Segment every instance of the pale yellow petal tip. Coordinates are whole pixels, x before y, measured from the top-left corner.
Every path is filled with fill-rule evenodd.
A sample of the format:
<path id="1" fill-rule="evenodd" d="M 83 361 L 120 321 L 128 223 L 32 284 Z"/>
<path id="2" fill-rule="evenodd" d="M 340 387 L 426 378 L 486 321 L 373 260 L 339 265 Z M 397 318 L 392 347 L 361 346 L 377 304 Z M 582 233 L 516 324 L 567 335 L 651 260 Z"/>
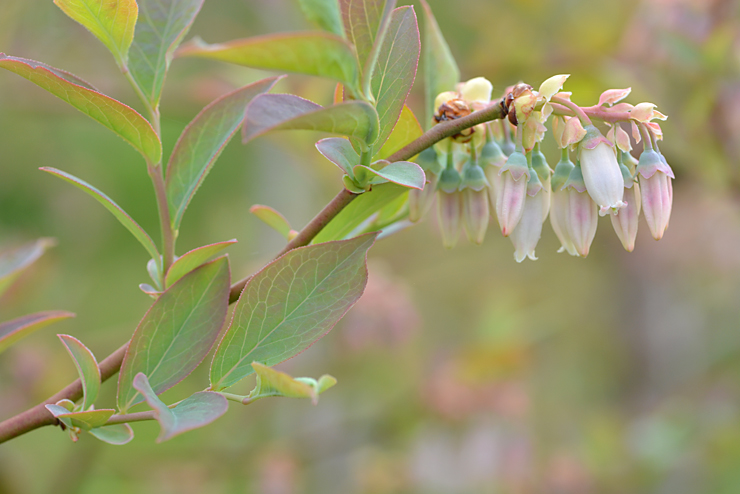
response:
<path id="1" fill-rule="evenodd" d="M 561 75 L 556 75 L 549 78 L 541 84 L 538 92 L 540 96 L 545 98 L 548 102 L 552 96 L 559 92 L 562 88 L 566 80 L 569 78 L 570 74 L 559 74 Z"/>
<path id="2" fill-rule="evenodd" d="M 493 88 L 492 83 L 483 77 L 476 77 L 465 82 L 462 86 L 460 92 L 463 100 L 471 102 L 477 101 L 486 103 L 490 102 Z"/>

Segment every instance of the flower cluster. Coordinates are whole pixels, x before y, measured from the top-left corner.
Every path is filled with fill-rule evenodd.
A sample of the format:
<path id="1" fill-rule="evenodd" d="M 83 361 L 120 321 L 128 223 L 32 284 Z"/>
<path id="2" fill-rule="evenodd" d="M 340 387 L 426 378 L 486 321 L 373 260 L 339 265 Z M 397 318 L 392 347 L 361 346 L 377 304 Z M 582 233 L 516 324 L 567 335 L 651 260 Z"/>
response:
<path id="1" fill-rule="evenodd" d="M 436 100 L 435 123 L 459 118 L 492 104 L 500 104 L 506 115 L 504 120 L 478 125 L 442 141 L 419 155 L 418 164 L 425 170 L 428 180 L 424 190 L 412 190 L 409 197 L 410 219 L 417 222 L 430 209 L 436 194 L 438 219 L 444 247 L 453 248 L 463 228 L 471 242 L 482 244 L 491 216 L 495 215 L 503 235 L 510 238 L 515 248 L 515 258 L 519 263 L 527 257 L 536 261 L 535 250 L 548 214 L 553 229 L 562 245 L 559 251 L 582 257 L 587 256 L 596 231 L 599 216 L 609 215 L 614 229 L 626 250 L 633 251 L 641 210 L 654 239 L 659 240 L 667 228 L 671 213 L 673 173 L 657 146 L 663 135 L 658 121 L 667 119 L 651 102 L 632 105 L 621 101 L 630 93 L 630 89 L 605 90 L 596 106 L 580 107 L 571 101 L 571 93 L 560 91 L 569 75 L 557 75 L 545 81 L 537 91 L 525 83 L 508 88 L 500 101 L 491 103 L 492 84 L 484 78 L 476 78 L 459 85 L 456 91 L 441 93 Z M 540 149 L 548 121 L 561 156 L 553 171 Z M 633 140 L 644 147 L 638 161 L 631 154 Z M 607 131 L 605 136 L 594 121 Z"/>

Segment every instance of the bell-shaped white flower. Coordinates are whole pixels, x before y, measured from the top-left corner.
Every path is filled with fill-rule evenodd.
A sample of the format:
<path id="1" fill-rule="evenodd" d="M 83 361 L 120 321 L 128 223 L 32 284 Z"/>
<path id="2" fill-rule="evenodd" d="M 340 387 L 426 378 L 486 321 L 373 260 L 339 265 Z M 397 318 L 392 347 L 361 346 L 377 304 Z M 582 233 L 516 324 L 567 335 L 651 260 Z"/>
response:
<path id="1" fill-rule="evenodd" d="M 528 182 L 530 175 L 526 157 L 521 152 L 513 152 L 500 170 L 500 188 L 496 196 L 496 214 L 503 236 L 509 236 L 515 228 L 523 214 Z"/>
<path id="2" fill-rule="evenodd" d="M 674 176 L 673 171 L 661 155 L 649 148 L 641 154 L 636 173 L 639 178 L 643 212 L 652 235 L 655 240 L 661 239 L 668 225 L 672 208 L 672 180 Z"/>
<path id="3" fill-rule="evenodd" d="M 624 180 L 613 147 L 594 126 L 588 126 L 586 136 L 579 146 L 580 150 L 579 158 L 585 184 L 587 191 L 596 204 L 600 207 L 599 213 L 602 217 L 610 212 L 616 214 L 623 208 L 627 205 L 623 200 L 624 188 Z"/>

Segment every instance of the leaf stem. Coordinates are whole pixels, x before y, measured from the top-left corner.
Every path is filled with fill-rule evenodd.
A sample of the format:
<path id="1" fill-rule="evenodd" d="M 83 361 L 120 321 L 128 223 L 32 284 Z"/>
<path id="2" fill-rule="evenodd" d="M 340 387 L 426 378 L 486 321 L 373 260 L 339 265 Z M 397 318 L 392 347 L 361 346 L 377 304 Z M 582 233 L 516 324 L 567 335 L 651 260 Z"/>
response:
<path id="1" fill-rule="evenodd" d="M 126 414 L 118 414 L 111 416 L 105 424 L 105 426 L 126 423 L 143 421 L 152 420 L 156 420 L 155 412 L 151 410 L 145 411 Z"/>
<path id="2" fill-rule="evenodd" d="M 391 162 L 408 160 L 442 139 L 459 133 L 463 130 L 488 121 L 505 118 L 505 114 L 498 100 L 486 108 L 472 113 L 468 116 L 438 124 L 418 138 L 387 158 Z M 53 396 L 38 405 L 0 423 L 0 443 L 4 442 L 44 426 L 51 425 L 58 425 L 59 421 L 43 406 L 66 398 L 75 401 L 82 397 L 82 382 L 78 379 Z M 350 203 L 358 196 L 343 188 L 288 244 L 276 257 L 280 256 L 295 248 L 308 245 L 319 232 Z M 118 373 L 128 346 L 128 342 L 100 362 L 101 383 Z M 166 241 L 165 258 L 168 250 L 173 257 L 174 247 L 174 238 L 169 221 L 169 213 L 168 208 L 164 210 L 167 214 L 167 229 L 163 221 L 163 237 L 167 237 L 166 232 L 170 232 L 170 240 Z M 151 166 L 156 190 L 165 190 L 161 166 Z M 234 284 L 231 288 L 229 302 L 234 303 L 251 276 Z M 166 207 L 166 198 L 163 193 L 157 192 L 158 199 L 162 197 Z M 164 209 L 160 206 L 160 215 Z M 135 414 L 128 414 L 129 418 Z"/>

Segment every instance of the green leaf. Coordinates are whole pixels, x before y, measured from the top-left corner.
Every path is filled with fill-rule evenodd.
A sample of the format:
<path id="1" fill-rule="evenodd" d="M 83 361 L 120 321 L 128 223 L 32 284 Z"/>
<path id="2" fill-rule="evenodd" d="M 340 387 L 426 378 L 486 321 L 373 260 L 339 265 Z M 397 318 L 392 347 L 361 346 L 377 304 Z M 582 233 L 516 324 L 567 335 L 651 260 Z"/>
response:
<path id="1" fill-rule="evenodd" d="M 210 350 L 217 338 L 226 316 L 230 284 L 228 259 L 224 256 L 200 267 L 186 275 L 161 295 L 148 311 L 135 331 L 124 358 L 120 371 L 118 387 L 118 408 L 123 413 L 143 399 L 133 387 L 134 376 L 141 372 L 146 376 L 157 394 L 172 387 L 192 372 Z"/>
<path id="2" fill-rule="evenodd" d="M 415 163 L 404 161 L 389 163 L 386 160 L 387 165 L 382 168 L 378 169 L 361 165 L 357 165 L 371 175 L 378 177 L 369 183 L 376 184 L 384 183 L 387 181 L 392 182 L 405 187 L 423 190 L 426 178 L 423 170 Z M 385 163 L 382 160 L 379 164 Z M 377 163 L 372 166 L 377 166 Z"/>
<path id="3" fill-rule="evenodd" d="M 193 249 L 177 259 L 170 268 L 167 274 L 165 282 L 167 287 L 171 286 L 184 276 L 230 245 L 237 243 L 236 239 L 215 243 Z"/>
<path id="4" fill-rule="evenodd" d="M 359 71 L 352 47 L 342 38 L 332 34 L 317 32 L 304 32 L 267 35 L 242 39 L 220 44 L 207 44 L 198 38 L 182 46 L 176 53 L 177 57 L 190 56 L 213 59 L 255 68 L 299 73 L 323 77 L 338 81 L 357 92 L 359 80 Z"/>
<path id="5" fill-rule="evenodd" d="M 49 412 L 69 427 L 69 426 L 76 427 L 87 430 L 103 426 L 116 411 L 112 409 L 103 409 L 72 412 L 61 406 L 52 404 L 48 404 L 44 406 Z"/>
<path id="6" fill-rule="evenodd" d="M 293 378 L 287 374 L 261 364 L 254 361 L 251 365 L 257 377 L 255 388 L 251 391 L 248 397 L 243 400 L 243 404 L 249 404 L 261 398 L 270 397 L 310 398 L 315 406 L 318 401 L 318 395 L 335 384 L 337 380 L 331 376 L 325 375 L 321 377 L 319 381 L 309 378 Z"/>
<path id="7" fill-rule="evenodd" d="M 143 372 L 134 377 L 133 385 L 144 397 L 148 405 L 153 409 L 161 430 L 157 442 L 163 442 L 185 432 L 208 425 L 224 414 L 228 408 L 228 402 L 223 396 L 217 393 L 207 391 L 195 393 L 170 410 L 157 396 Z"/>
<path id="8" fill-rule="evenodd" d="M 424 78 L 426 107 L 427 112 L 426 119 L 426 127 L 430 126 L 435 109 L 434 102 L 438 94 L 445 91 L 453 91 L 460 80 L 460 72 L 455 60 L 430 8 L 425 0 L 420 0 L 425 14 L 425 27 L 423 49 Z"/>
<path id="9" fill-rule="evenodd" d="M 149 122 L 133 109 L 116 100 L 70 80 L 60 71 L 34 61 L 10 56 L 0 53 L 0 66 L 27 79 L 58 97 L 105 126 L 117 134 L 137 150 L 151 163 L 156 163 L 160 161 L 162 152 L 159 138 Z"/>
<path id="10" fill-rule="evenodd" d="M 203 109 L 186 127 L 175 146 L 167 167 L 166 187 L 173 228 L 178 230 L 184 213 L 192 198 L 226 145 L 242 123 L 246 107 L 255 96 L 270 90 L 279 79 L 279 76 L 259 81 L 218 98 Z"/>
<path id="11" fill-rule="evenodd" d="M 116 424 L 92 429 L 88 432 L 100 440 L 113 445 L 122 445 L 128 443 L 133 439 L 134 435 L 132 428 L 127 424 Z"/>
<path id="12" fill-rule="evenodd" d="M 101 384 L 101 376 L 98 364 L 93 354 L 87 347 L 74 337 L 59 334 L 61 335 L 57 335 L 65 346 L 76 366 L 83 390 L 83 401 L 80 408 L 86 412 L 94 403 L 97 398 Z"/>
<path id="13" fill-rule="evenodd" d="M 278 130 L 314 130 L 344 135 L 358 139 L 366 147 L 374 143 L 378 135 L 378 117 L 374 107 L 363 101 L 349 101 L 324 108 L 308 100 L 289 94 L 263 94 L 255 98 L 247 107 L 243 132 L 243 143 L 268 132 Z"/>
<path id="14" fill-rule="evenodd" d="M 330 161 L 339 167 L 345 173 L 351 177 L 354 177 L 353 167 L 360 163 L 360 157 L 355 151 L 348 140 L 343 138 L 327 138 L 317 141 L 316 146 L 319 152 Z"/>
<path id="15" fill-rule="evenodd" d="M 129 48 L 132 42 L 138 14 L 138 7 L 135 0 L 55 0 L 53 1 L 65 14 L 85 27 L 105 45 L 113 55 L 119 66 L 124 66 L 127 60 Z"/>
<path id="16" fill-rule="evenodd" d="M 295 234 L 286 218 L 280 213 L 271 207 L 262 205 L 255 205 L 250 208 L 250 212 L 266 224 L 275 230 L 288 240 L 290 240 Z"/>
<path id="17" fill-rule="evenodd" d="M 357 197 L 334 218 L 314 239 L 313 243 L 318 243 L 344 239 L 351 235 L 354 231 L 374 214 L 409 189 L 394 183 L 387 183 L 373 186 L 372 190 L 364 193 Z"/>
<path id="18" fill-rule="evenodd" d="M 160 255 L 155 244 L 151 238 L 142 227 L 137 224 L 126 212 L 104 193 L 88 183 L 72 175 L 57 169 L 50 167 L 40 167 L 41 170 L 56 176 L 68 182 L 84 191 L 94 198 L 115 216 L 115 217 L 144 247 L 153 259 L 160 260 Z"/>
<path id="19" fill-rule="evenodd" d="M 328 332 L 359 298 L 363 292 L 367 281 L 366 254 L 375 241 L 375 234 L 369 234 L 349 240 L 315 245 L 294 249 L 268 265 L 250 279 L 243 290 L 235 308 L 233 318 L 216 351 L 211 367 L 211 389 L 217 391 L 227 388 L 253 372 L 251 363 L 256 361 L 271 366 L 297 355 Z"/>
<path id="20" fill-rule="evenodd" d="M 29 243 L 8 251 L 0 252 L 0 296 L 7 290 L 23 271 L 35 262 L 47 249 L 56 245 L 55 239 L 49 238 L 41 238 L 33 242 Z"/>
<path id="21" fill-rule="evenodd" d="M 404 105 L 399 118 L 386 142 L 373 158 L 373 160 L 384 159 L 396 152 L 422 135 L 423 131 L 416 117 L 409 107 Z M 415 157 L 410 159 L 415 160 Z"/>
<path id="22" fill-rule="evenodd" d="M 359 67 L 364 67 L 366 61 L 369 57 L 375 43 L 384 10 L 386 4 L 386 0 L 339 0 L 344 26 L 344 30 L 348 39 L 355 47 L 357 55 L 357 59 Z"/>
<path id="23" fill-rule="evenodd" d="M 376 101 L 376 109 L 379 115 L 380 131 L 376 146 L 380 147 L 385 143 L 398 121 L 416 76 L 420 52 L 420 45 L 419 32 L 413 7 L 407 6 L 393 10 L 385 37 L 380 49 L 375 70 L 372 75 L 371 88 Z"/>
<path id="24" fill-rule="evenodd" d="M 204 0 L 139 0 L 140 15 L 131 47 L 128 67 L 135 81 L 153 108 L 157 108 L 168 69 L 172 60 L 174 52 L 188 31 L 201 8 Z"/>
<path id="25" fill-rule="evenodd" d="M 65 319 L 75 317 L 75 314 L 63 311 L 46 311 L 23 316 L 0 324 L 0 353 L 22 338 L 39 329 L 52 323 Z"/>
<path id="26" fill-rule="evenodd" d="M 339 5 L 337 0 L 298 0 L 301 9 L 307 20 L 317 25 L 323 29 L 338 36 L 344 36 L 344 32 Z"/>

